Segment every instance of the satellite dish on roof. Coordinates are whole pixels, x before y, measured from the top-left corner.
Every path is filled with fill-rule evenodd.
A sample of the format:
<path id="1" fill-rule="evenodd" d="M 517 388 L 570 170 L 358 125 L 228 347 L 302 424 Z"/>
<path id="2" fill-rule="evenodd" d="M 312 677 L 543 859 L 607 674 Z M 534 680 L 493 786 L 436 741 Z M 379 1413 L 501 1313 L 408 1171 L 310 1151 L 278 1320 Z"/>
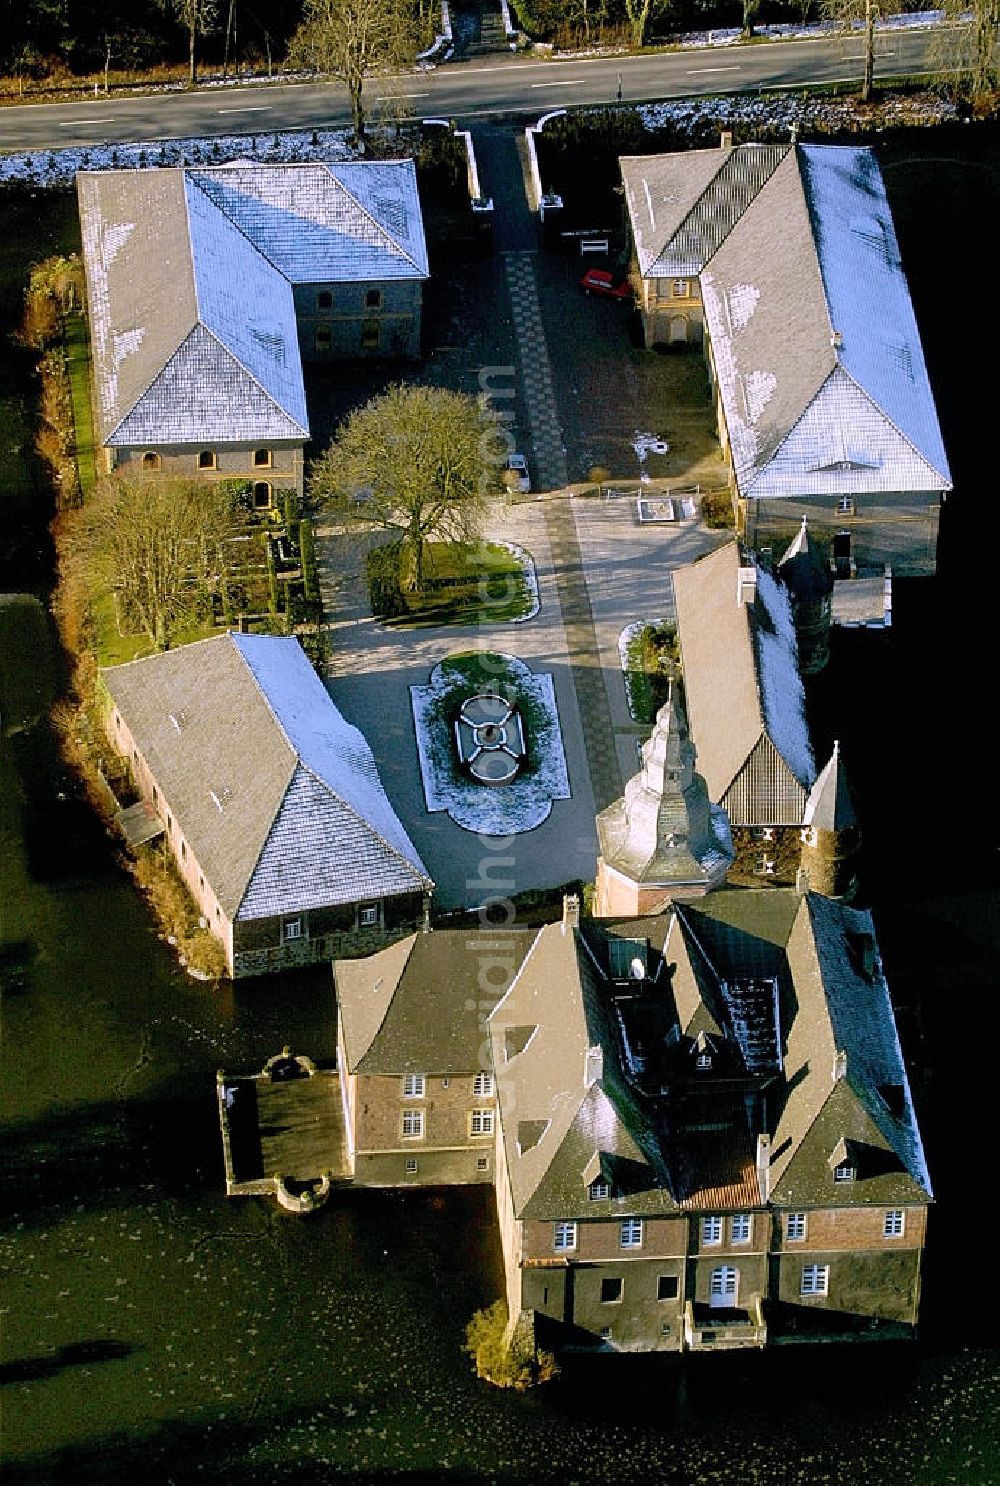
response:
<path id="1" fill-rule="evenodd" d="M 640 956 L 636 956 L 631 959 L 630 966 L 630 977 L 634 980 L 639 981 L 645 979 L 645 965 L 643 960 Z"/>

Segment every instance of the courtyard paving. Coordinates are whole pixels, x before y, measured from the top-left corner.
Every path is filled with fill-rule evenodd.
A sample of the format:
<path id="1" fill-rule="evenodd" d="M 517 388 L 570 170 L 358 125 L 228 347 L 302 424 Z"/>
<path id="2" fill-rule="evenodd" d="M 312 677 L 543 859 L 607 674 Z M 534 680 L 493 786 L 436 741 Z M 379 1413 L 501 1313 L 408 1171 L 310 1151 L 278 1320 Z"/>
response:
<path id="1" fill-rule="evenodd" d="M 372 539 L 327 523 L 317 529 L 322 589 L 332 642 L 329 676 L 335 702 L 370 742 L 386 791 L 436 883 L 437 910 L 476 906 L 492 897 L 594 878 L 597 850 L 595 814 L 618 796 L 637 764 L 637 745 L 649 734 L 629 714 L 619 656 L 618 637 L 630 622 L 668 617 L 672 611 L 671 571 L 727 539 L 695 519 L 664 525 L 638 523 L 634 499 L 591 494 L 596 465 L 608 471 L 608 484 L 651 476 L 657 488 L 724 485 L 702 361 L 696 353 L 664 357 L 635 346 L 627 307 L 586 298 L 577 284 L 582 268 L 572 253 L 540 249 L 526 201 L 515 137 L 508 129 L 486 126 L 475 134 L 483 187 L 499 207 L 492 257 L 448 266 L 427 297 L 424 361 L 411 367 L 363 370 L 353 378 L 333 375 L 313 385 L 311 412 L 320 448 L 344 412 L 396 381 L 422 382 L 474 393 L 485 385 L 507 394 L 515 443 L 529 455 L 534 494 L 494 506 L 484 536 L 517 543 L 534 557 L 539 597 L 539 612 L 527 622 L 430 629 L 393 629 L 371 618 L 363 561 Z M 509 838 L 484 838 L 425 808 L 409 693 L 448 654 L 475 649 L 506 652 L 553 676 L 571 790 L 540 826 Z M 633 443 L 641 431 L 666 439 L 669 452 L 640 459 Z"/>

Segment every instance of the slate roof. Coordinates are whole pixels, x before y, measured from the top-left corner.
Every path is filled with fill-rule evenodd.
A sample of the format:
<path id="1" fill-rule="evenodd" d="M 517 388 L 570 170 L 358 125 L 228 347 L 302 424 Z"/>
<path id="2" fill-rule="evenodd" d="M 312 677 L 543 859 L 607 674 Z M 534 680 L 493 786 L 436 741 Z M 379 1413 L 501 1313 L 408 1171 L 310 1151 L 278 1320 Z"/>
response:
<path id="1" fill-rule="evenodd" d="M 772 1120 L 771 1200 L 778 1204 L 892 1203 L 929 1200 L 931 1188 L 887 985 L 876 953 L 870 974 L 865 972 L 860 946 L 864 940 L 876 945 L 871 915 L 815 894 L 800 896 L 791 889 L 724 891 L 677 910 L 681 931 L 694 937 L 723 975 L 728 967 L 778 978 L 782 1071 L 774 1092 L 767 1097 Z M 834 1187 L 831 1158 L 842 1139 L 858 1153 L 858 1181 Z M 835 1078 L 836 1054 L 846 1054 L 846 1075 Z"/>
<path id="2" fill-rule="evenodd" d="M 654 1123 L 624 1079 L 618 1059 L 617 1044 L 602 988 L 604 979 L 580 932 L 556 923 L 540 930 L 510 990 L 492 1013 L 489 1024 L 504 1149 L 515 1212 L 519 1218 L 559 1219 L 582 1215 L 597 1218 L 623 1213 L 638 1215 L 677 1210 L 667 1182 Z M 608 1200 L 590 1201 L 586 1187 L 595 1168 L 614 1173 L 614 1191 Z M 536 1030 L 508 1060 L 505 1035 L 509 1028 Z M 589 1085 L 585 1077 L 588 1048 L 602 1048 L 602 1069 Z"/>
<path id="3" fill-rule="evenodd" d="M 698 770 L 706 782 L 710 801 L 725 804 L 733 824 L 799 818 L 816 773 L 806 718 L 804 688 L 798 668 L 797 645 L 787 592 L 766 571 L 756 569 L 756 597 L 747 603 L 738 601 L 738 574 L 747 565 L 736 542 L 730 542 L 672 574 L 683 671 L 685 702 Z M 726 797 L 742 774 L 745 780 L 746 809 Z M 773 811 L 783 803 L 785 811 L 781 817 Z"/>
<path id="4" fill-rule="evenodd" d="M 132 734 L 169 809 L 228 918 L 251 919 L 432 889 L 433 884 L 384 792 L 370 750 L 361 733 L 343 718 L 295 638 L 229 634 L 102 671 L 110 696 Z"/>
<path id="5" fill-rule="evenodd" d="M 292 164 L 277 168 L 248 161 L 191 171 L 192 179 L 292 284 L 373 281 L 427 278 L 429 270 L 414 162 L 407 160 L 321 164 Z"/>
<path id="6" fill-rule="evenodd" d="M 80 172 L 77 177 L 101 441 L 109 446 L 302 440 L 310 435 L 291 285 L 312 282 L 423 280 L 429 272 L 414 163 L 401 160 L 342 164 L 263 165 L 250 162 L 207 168 Z"/>
<path id="7" fill-rule="evenodd" d="M 307 438 L 308 423 L 291 286 L 181 170 L 81 172 L 77 177 L 101 441 L 109 446 Z"/>
<path id="8" fill-rule="evenodd" d="M 858 824 L 845 769 L 840 755 L 839 742 L 835 741 L 831 757 L 820 773 L 811 791 L 803 813 L 803 825 L 830 832 L 841 832 Z"/>
<path id="9" fill-rule="evenodd" d="M 486 1019 L 507 989 L 534 941 L 536 930 L 512 930 L 501 933 L 437 931 L 415 934 L 368 958 L 335 961 L 334 972 L 349 1072 L 367 1075 L 401 1075 L 415 1072 L 433 1076 L 476 1072 L 490 1067 Z"/>
<path id="10" fill-rule="evenodd" d="M 952 486 L 929 379 L 883 182 L 872 150 L 853 146 L 744 146 L 621 161 L 623 180 L 640 270 L 648 278 L 698 273 L 739 493 L 750 498 L 872 492 L 948 490 Z"/>

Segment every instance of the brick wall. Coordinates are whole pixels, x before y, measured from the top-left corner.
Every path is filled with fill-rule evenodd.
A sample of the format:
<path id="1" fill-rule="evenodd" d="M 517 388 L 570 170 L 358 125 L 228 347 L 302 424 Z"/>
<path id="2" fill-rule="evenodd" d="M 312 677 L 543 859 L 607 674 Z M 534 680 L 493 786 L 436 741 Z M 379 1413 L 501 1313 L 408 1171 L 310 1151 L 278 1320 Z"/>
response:
<path id="1" fill-rule="evenodd" d="M 473 1074 L 447 1075 L 447 1086 L 442 1077 L 426 1077 L 424 1098 L 403 1098 L 400 1076 L 358 1076 L 357 1144 L 359 1152 L 402 1151 L 416 1155 L 434 1148 L 467 1147 L 492 1157 L 495 1140 L 493 1131 L 481 1136 L 471 1136 L 469 1126 L 472 1109 L 489 1109 L 495 1111 L 495 1096 L 473 1095 Z M 424 1115 L 424 1136 L 420 1139 L 404 1138 L 402 1134 L 403 1110 L 422 1110 Z"/>
<path id="2" fill-rule="evenodd" d="M 622 1249 L 620 1242 L 621 1219 L 630 1215 L 624 1210 L 620 1217 L 578 1221 L 577 1246 L 570 1256 L 573 1262 L 596 1262 L 628 1256 L 652 1255 L 683 1256 L 686 1250 L 687 1218 L 647 1218 L 643 1220 L 642 1244 L 638 1250 Z M 524 1224 L 523 1243 L 525 1256 L 546 1260 L 554 1255 L 554 1221 L 528 1220 Z"/>

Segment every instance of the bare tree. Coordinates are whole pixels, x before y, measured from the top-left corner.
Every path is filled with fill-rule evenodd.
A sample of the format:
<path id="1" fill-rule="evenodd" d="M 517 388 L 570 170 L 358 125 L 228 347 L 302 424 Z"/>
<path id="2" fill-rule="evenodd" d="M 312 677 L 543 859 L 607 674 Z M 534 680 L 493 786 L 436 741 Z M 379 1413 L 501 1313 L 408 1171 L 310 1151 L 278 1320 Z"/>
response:
<path id="1" fill-rule="evenodd" d="M 863 68 L 860 97 L 862 102 L 869 102 L 873 90 L 875 45 L 875 24 L 880 13 L 876 0 L 822 0 L 822 14 L 828 19 L 851 29 L 860 21 L 863 33 Z"/>
<path id="2" fill-rule="evenodd" d="M 330 74 L 342 81 L 348 92 L 355 132 L 359 139 L 364 139 L 365 121 L 363 90 L 366 79 L 376 75 L 384 75 L 411 65 L 415 60 L 418 44 L 412 11 L 405 0 L 305 0 L 302 23 L 291 39 L 288 54 L 291 64 Z"/>
<path id="3" fill-rule="evenodd" d="M 157 648 L 167 649 L 178 628 L 191 619 L 222 569 L 221 545 L 246 522 L 229 491 L 212 483 L 150 475 L 138 478 L 112 477 L 102 483 L 86 510 L 86 543 L 94 569 L 118 599 L 119 611 L 130 627 L 145 633 Z"/>
<path id="4" fill-rule="evenodd" d="M 404 582 L 414 590 L 422 587 L 424 546 L 432 535 L 455 541 L 473 540 L 478 534 L 485 501 L 500 490 L 506 443 L 495 416 L 477 398 L 437 388 L 396 386 L 349 416 L 332 445 L 317 459 L 310 481 L 310 496 L 349 521 L 398 532 L 408 561 Z"/>
<path id="5" fill-rule="evenodd" d="M 1000 0 L 971 0 L 971 6 L 958 0 L 945 0 L 944 10 L 956 23 L 942 35 L 942 52 L 948 52 L 947 61 L 953 65 L 956 60 L 961 68 L 968 73 L 970 93 L 974 101 L 981 102 L 987 99 L 1000 83 Z M 971 21 L 966 20 L 971 7 Z"/>
<path id="6" fill-rule="evenodd" d="M 216 20 L 218 5 L 216 0 L 161 0 L 164 4 L 176 17 L 187 33 L 189 53 L 189 82 L 192 87 L 197 84 L 197 61 L 196 52 L 197 40 L 210 32 Z"/>
<path id="7" fill-rule="evenodd" d="M 631 29 L 633 46 L 642 47 L 645 43 L 650 22 L 669 8 L 670 0 L 624 0 L 626 16 Z"/>

